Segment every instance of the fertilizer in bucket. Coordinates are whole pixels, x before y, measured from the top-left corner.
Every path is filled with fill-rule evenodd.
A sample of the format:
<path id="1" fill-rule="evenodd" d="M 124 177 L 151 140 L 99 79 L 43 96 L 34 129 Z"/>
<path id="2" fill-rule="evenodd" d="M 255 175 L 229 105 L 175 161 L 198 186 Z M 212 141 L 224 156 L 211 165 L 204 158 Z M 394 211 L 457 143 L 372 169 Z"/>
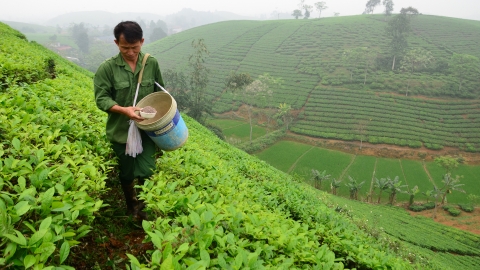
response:
<path id="1" fill-rule="evenodd" d="M 169 94 L 164 92 L 155 92 L 144 97 L 136 106 L 141 108 L 149 106 L 155 109 L 156 113 L 154 117 L 149 119 L 146 119 L 140 122 L 136 122 L 137 127 L 145 131 L 149 137 L 153 140 L 160 149 L 167 151 L 172 151 L 181 147 L 186 143 L 188 136 L 188 130 L 177 108 L 176 100 Z"/>

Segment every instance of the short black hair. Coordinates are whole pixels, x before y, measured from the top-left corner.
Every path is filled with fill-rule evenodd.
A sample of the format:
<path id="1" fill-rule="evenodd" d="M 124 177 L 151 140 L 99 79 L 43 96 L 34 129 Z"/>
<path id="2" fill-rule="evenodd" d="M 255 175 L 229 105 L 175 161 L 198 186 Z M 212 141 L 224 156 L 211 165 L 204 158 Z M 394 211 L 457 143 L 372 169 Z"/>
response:
<path id="1" fill-rule="evenodd" d="M 125 39 L 128 43 L 134 43 L 143 39 L 143 31 L 139 24 L 137 22 L 131 21 L 121 21 L 114 29 L 114 35 L 116 40 L 119 41 L 120 36 L 123 34 Z"/>

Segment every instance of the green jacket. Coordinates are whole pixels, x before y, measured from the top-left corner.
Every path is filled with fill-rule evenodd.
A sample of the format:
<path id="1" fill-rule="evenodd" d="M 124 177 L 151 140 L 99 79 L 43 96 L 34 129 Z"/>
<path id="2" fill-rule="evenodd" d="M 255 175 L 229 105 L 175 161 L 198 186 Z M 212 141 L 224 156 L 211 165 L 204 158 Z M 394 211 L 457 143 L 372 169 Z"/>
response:
<path id="1" fill-rule="evenodd" d="M 138 81 L 139 74 L 142 64 L 144 53 L 140 52 L 136 67 L 133 74 L 131 69 L 123 58 L 120 53 L 117 55 L 103 62 L 99 67 L 94 77 L 94 89 L 96 105 L 99 109 L 108 113 L 106 128 L 106 134 L 109 141 L 126 144 L 129 126 L 129 117 L 120 114 L 107 111 L 116 104 L 123 107 L 133 106 L 133 103 Z M 150 56 L 147 60 L 143 74 L 143 78 L 141 82 L 137 99 L 137 103 L 147 95 L 160 90 L 153 82 L 157 82 L 161 85 L 164 86 L 158 62 L 154 57 Z"/>

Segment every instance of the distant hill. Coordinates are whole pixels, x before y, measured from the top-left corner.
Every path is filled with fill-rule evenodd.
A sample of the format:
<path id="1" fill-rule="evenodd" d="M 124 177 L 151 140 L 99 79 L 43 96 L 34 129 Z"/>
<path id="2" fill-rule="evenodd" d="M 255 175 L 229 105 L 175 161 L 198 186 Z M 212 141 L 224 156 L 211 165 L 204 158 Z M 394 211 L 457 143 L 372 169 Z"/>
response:
<path id="1" fill-rule="evenodd" d="M 115 25 L 119 22 L 123 20 L 137 20 L 141 19 L 146 22 L 150 22 L 152 20 L 156 21 L 160 19 L 164 20 L 164 16 L 156 14 L 148 13 L 113 13 L 105 11 L 83 11 L 79 12 L 73 12 L 64 14 L 51 19 L 45 22 L 46 25 L 54 26 L 67 27 L 74 23 L 78 24 L 82 22 L 90 26 L 98 26 L 102 27 L 106 25 L 110 27 Z"/>
<path id="2" fill-rule="evenodd" d="M 257 18 L 238 15 L 230 12 L 218 11 L 211 12 L 197 11 L 188 8 L 184 8 L 180 12 L 166 16 L 165 20 L 167 24 L 173 27 L 179 27 L 184 30 L 199 26 L 205 25 L 209 24 L 223 21 L 238 20 L 258 20 Z"/>
<path id="3" fill-rule="evenodd" d="M 220 11 L 210 12 L 197 11 L 186 8 L 177 13 L 166 16 L 152 13 L 113 13 L 105 11 L 90 11 L 74 12 L 61 15 L 51 19 L 46 22 L 46 25 L 53 26 L 67 27 L 74 23 L 78 24 L 82 22 L 89 26 L 96 27 L 101 27 L 105 26 L 112 27 L 121 21 L 130 20 L 138 21 L 142 20 L 148 25 L 150 21 L 157 22 L 159 19 L 165 21 L 170 29 L 177 29 L 180 31 L 203 25 L 222 21 L 235 20 L 256 20 L 252 17 L 241 16 L 233 13 Z"/>
<path id="4" fill-rule="evenodd" d="M 19 31 L 25 34 L 33 33 L 42 34 L 40 33 L 47 34 L 55 33 L 55 28 L 53 27 L 48 26 L 44 26 L 36 24 L 27 23 L 10 21 L 0 21 L 8 25 L 14 29 Z"/>
<path id="5" fill-rule="evenodd" d="M 191 40 L 203 38 L 211 54 L 206 62 L 211 71 L 209 93 L 215 102 L 214 111 L 220 113 L 237 110 L 241 104 L 239 98 L 225 91 L 225 80 L 231 71 L 250 73 L 254 78 L 265 73 L 284 80 L 283 87 L 275 90 L 270 107 L 277 107 L 279 103 L 288 103 L 297 111 L 298 117 L 292 128 L 296 132 L 311 136 L 349 140 L 366 140 L 372 143 L 385 143 L 405 146 L 438 149 L 449 146 L 469 151 L 480 151 L 480 103 L 478 99 L 480 88 L 478 76 L 473 76 L 459 92 L 458 79 L 449 71 L 448 62 L 454 53 L 467 54 L 480 58 L 480 21 L 423 15 L 413 19 L 412 24 L 413 31 L 408 40 L 410 48 L 422 48 L 431 52 L 437 62 L 425 69 L 411 74 L 401 72 L 399 59 L 396 71 L 391 70 L 392 58 L 389 52 L 389 40 L 385 33 L 386 23 L 382 15 L 360 15 L 306 20 L 240 21 L 221 22 L 191 29 L 143 47 L 159 59 L 163 69 L 174 69 L 181 70 L 188 64 L 188 56 L 192 53 Z M 362 65 L 347 65 L 343 60 L 344 52 L 361 46 L 378 51 L 376 61 L 366 73 Z M 406 97 L 407 82 L 409 91 Z"/>

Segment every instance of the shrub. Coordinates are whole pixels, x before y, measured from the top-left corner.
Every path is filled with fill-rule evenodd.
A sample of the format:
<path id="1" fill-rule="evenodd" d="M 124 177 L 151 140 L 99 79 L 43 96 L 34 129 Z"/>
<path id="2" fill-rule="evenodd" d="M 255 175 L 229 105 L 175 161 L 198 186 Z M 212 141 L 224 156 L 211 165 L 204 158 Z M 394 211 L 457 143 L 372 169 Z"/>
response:
<path id="1" fill-rule="evenodd" d="M 435 202 L 429 202 L 422 205 L 426 208 L 424 209 L 434 209 L 435 207 Z"/>
<path id="2" fill-rule="evenodd" d="M 413 205 L 409 206 L 409 209 L 412 211 L 416 212 L 420 212 L 426 209 L 424 205 Z"/>
<path id="3" fill-rule="evenodd" d="M 466 212 L 469 212 L 470 213 L 474 211 L 474 206 L 469 204 L 459 204 L 457 205 L 461 208 L 460 209 Z"/>
<path id="4" fill-rule="evenodd" d="M 450 207 L 451 208 L 447 208 L 449 209 L 447 210 L 450 215 L 454 216 L 458 216 L 462 213 L 461 212 L 460 210 L 456 208 Z"/>

